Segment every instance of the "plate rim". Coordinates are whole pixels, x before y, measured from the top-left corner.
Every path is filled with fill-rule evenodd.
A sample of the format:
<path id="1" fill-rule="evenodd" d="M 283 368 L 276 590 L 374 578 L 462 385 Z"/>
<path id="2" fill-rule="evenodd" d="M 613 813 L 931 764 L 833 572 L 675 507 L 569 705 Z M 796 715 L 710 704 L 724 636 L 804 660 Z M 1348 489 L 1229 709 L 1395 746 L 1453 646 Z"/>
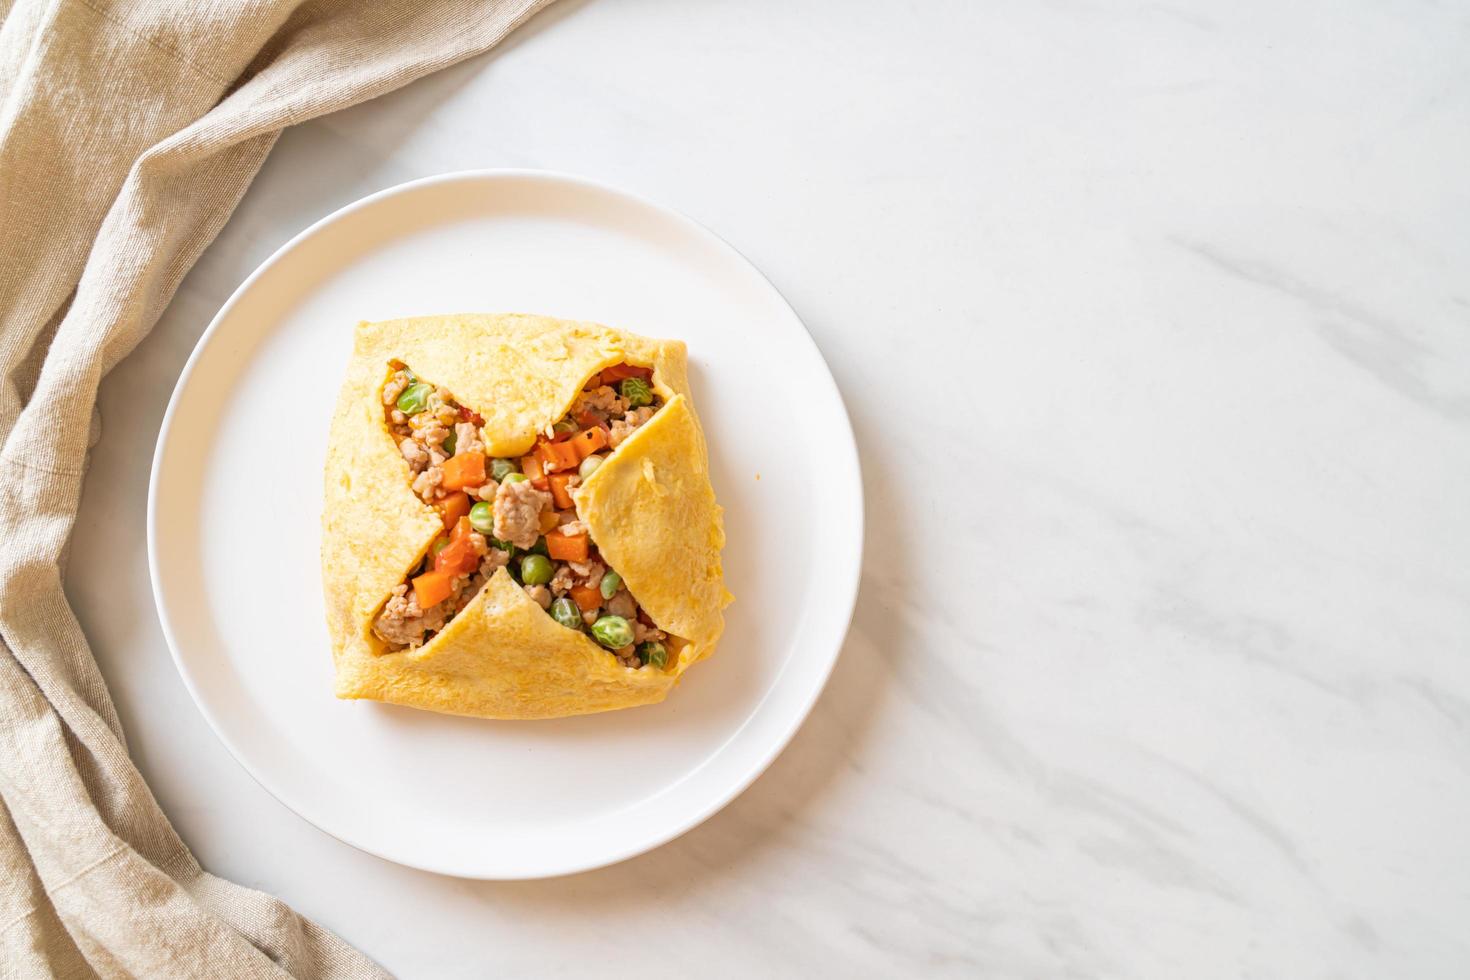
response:
<path id="1" fill-rule="evenodd" d="M 569 172 L 532 168 L 482 168 L 451 171 L 401 182 L 363 196 L 319 218 L 281 244 L 233 290 L 196 341 L 174 385 L 160 425 L 150 466 L 146 510 L 146 543 L 150 585 L 159 624 L 175 668 L 197 710 L 233 759 L 259 786 L 301 820 L 358 851 L 407 867 L 472 880 L 535 880 L 569 875 L 611 866 L 656 849 L 700 826 L 747 790 L 788 747 L 826 689 L 850 632 L 862 577 L 866 505 L 860 457 L 849 410 L 828 362 L 801 317 L 765 274 L 726 239 L 682 211 L 605 182 Z M 854 558 L 837 591 L 838 601 L 845 603 L 841 630 L 821 664 L 818 680 L 778 735 L 725 789 L 654 835 L 622 847 L 612 847 L 599 859 L 549 867 L 541 871 L 512 873 L 456 868 L 388 853 L 343 835 L 311 818 L 254 767 L 220 725 L 185 664 L 165 602 L 158 555 L 158 482 L 177 409 L 203 354 L 215 340 L 218 329 L 256 282 L 298 247 L 333 224 L 382 201 L 434 185 L 507 179 L 528 179 L 596 191 L 656 212 L 715 243 L 725 254 L 751 273 L 767 295 L 789 314 L 820 363 L 844 426 L 839 463 L 845 471 L 841 480 L 855 493 L 851 536 Z"/>

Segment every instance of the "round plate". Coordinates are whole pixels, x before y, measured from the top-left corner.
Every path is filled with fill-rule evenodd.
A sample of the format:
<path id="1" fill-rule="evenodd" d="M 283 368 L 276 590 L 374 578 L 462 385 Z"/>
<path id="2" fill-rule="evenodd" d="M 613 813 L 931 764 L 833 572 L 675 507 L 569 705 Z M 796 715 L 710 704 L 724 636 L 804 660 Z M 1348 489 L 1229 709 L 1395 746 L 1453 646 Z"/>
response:
<path id="1" fill-rule="evenodd" d="M 858 585 L 863 523 L 859 464 L 849 421 L 830 372 L 793 311 L 756 269 L 708 230 L 665 208 L 583 179 L 537 172 L 493 171 L 452 174 L 408 183 L 366 198 L 320 221 L 284 246 L 241 285 L 204 333 L 171 398 L 152 467 L 148 521 L 149 558 L 158 611 L 178 668 L 203 714 L 235 757 L 266 789 L 310 822 L 347 843 L 397 862 L 451 875 L 501 879 L 552 876 L 603 866 L 657 846 L 710 817 L 754 780 L 787 744 L 819 695 L 844 640 Z M 528 312 L 597 322 L 689 343 L 691 389 L 708 436 L 715 492 L 726 510 L 726 584 L 736 597 L 720 647 L 659 705 L 555 721 L 494 722 L 334 698 L 318 556 L 322 476 L 329 423 L 357 321 L 454 312 Z"/>

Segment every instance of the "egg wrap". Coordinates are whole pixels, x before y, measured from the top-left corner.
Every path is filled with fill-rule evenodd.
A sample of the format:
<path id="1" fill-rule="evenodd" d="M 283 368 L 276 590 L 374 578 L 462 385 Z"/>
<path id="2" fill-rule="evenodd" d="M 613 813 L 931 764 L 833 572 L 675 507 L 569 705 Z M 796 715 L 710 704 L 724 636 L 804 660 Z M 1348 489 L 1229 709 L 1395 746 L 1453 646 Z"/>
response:
<path id="1" fill-rule="evenodd" d="M 335 695 L 344 699 L 369 699 L 454 714 L 496 719 L 554 718 L 661 702 L 691 664 L 712 654 L 723 630 L 723 608 L 733 599 L 724 588 L 720 554 L 724 543 L 722 512 L 711 487 L 706 440 L 688 390 L 686 345 L 679 341 L 651 339 L 602 325 L 521 314 L 463 314 L 360 323 L 331 426 L 325 471 L 321 558 L 326 614 L 335 668 Z M 627 668 L 586 634 L 557 624 L 501 567 L 466 607 L 421 647 L 393 651 L 372 630 L 373 621 L 396 586 L 402 584 L 444 529 L 440 515 L 413 492 L 411 471 L 388 428 L 381 396 L 390 361 L 398 361 L 481 416 L 486 452 L 493 457 L 523 456 L 547 428 L 565 415 L 591 376 L 621 362 L 652 368 L 652 388 L 664 402 L 654 416 L 628 436 L 571 496 L 602 555 L 657 627 L 668 633 L 668 667 Z"/>

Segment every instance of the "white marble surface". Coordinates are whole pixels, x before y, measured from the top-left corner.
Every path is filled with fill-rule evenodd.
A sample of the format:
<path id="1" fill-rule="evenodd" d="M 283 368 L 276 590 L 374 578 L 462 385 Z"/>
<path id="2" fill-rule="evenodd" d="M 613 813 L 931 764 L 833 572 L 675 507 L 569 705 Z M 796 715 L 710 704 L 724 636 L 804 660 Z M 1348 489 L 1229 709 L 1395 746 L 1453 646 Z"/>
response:
<path id="1" fill-rule="evenodd" d="M 406 977 L 550 976 L 1463 977 L 1470 973 L 1470 112 L 1470 6 L 1453 3 L 705 3 L 567 0 L 496 54 L 286 135 L 232 222 L 191 275 L 156 333 L 104 383 L 103 423 L 75 543 L 68 589 L 117 697 L 137 760 L 183 835 L 210 869 L 283 896 Z M 869 542 L 857 620 L 829 689 L 790 749 L 749 792 L 704 826 L 649 856 L 571 879 L 509 884 L 464 882 L 399 868 L 336 843 L 277 804 L 232 761 L 195 711 L 168 658 L 148 594 L 143 536 L 147 464 L 168 392 L 194 340 L 232 289 L 290 234 L 345 202 L 411 177 L 487 165 L 543 167 L 591 174 L 687 211 L 726 237 L 768 273 L 808 323 L 846 395 L 865 460 Z"/>

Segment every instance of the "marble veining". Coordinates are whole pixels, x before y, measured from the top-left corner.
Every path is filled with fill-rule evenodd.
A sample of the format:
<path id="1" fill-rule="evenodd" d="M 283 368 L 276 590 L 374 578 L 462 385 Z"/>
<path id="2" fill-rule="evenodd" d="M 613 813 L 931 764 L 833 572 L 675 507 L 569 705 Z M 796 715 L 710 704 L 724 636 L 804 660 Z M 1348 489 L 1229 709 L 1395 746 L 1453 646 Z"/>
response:
<path id="1" fill-rule="evenodd" d="M 1318 314 L 1311 323 L 1326 343 L 1344 357 L 1392 389 L 1432 409 L 1457 419 L 1470 416 L 1470 394 L 1438 395 L 1423 375 L 1425 366 L 1436 358 L 1436 352 L 1414 336 L 1412 326 L 1399 324 L 1381 314 L 1359 306 L 1349 298 L 1292 278 L 1287 271 L 1262 262 L 1243 260 L 1224 253 L 1208 244 L 1181 240 L 1175 243 L 1233 276 L 1293 298 Z"/>

